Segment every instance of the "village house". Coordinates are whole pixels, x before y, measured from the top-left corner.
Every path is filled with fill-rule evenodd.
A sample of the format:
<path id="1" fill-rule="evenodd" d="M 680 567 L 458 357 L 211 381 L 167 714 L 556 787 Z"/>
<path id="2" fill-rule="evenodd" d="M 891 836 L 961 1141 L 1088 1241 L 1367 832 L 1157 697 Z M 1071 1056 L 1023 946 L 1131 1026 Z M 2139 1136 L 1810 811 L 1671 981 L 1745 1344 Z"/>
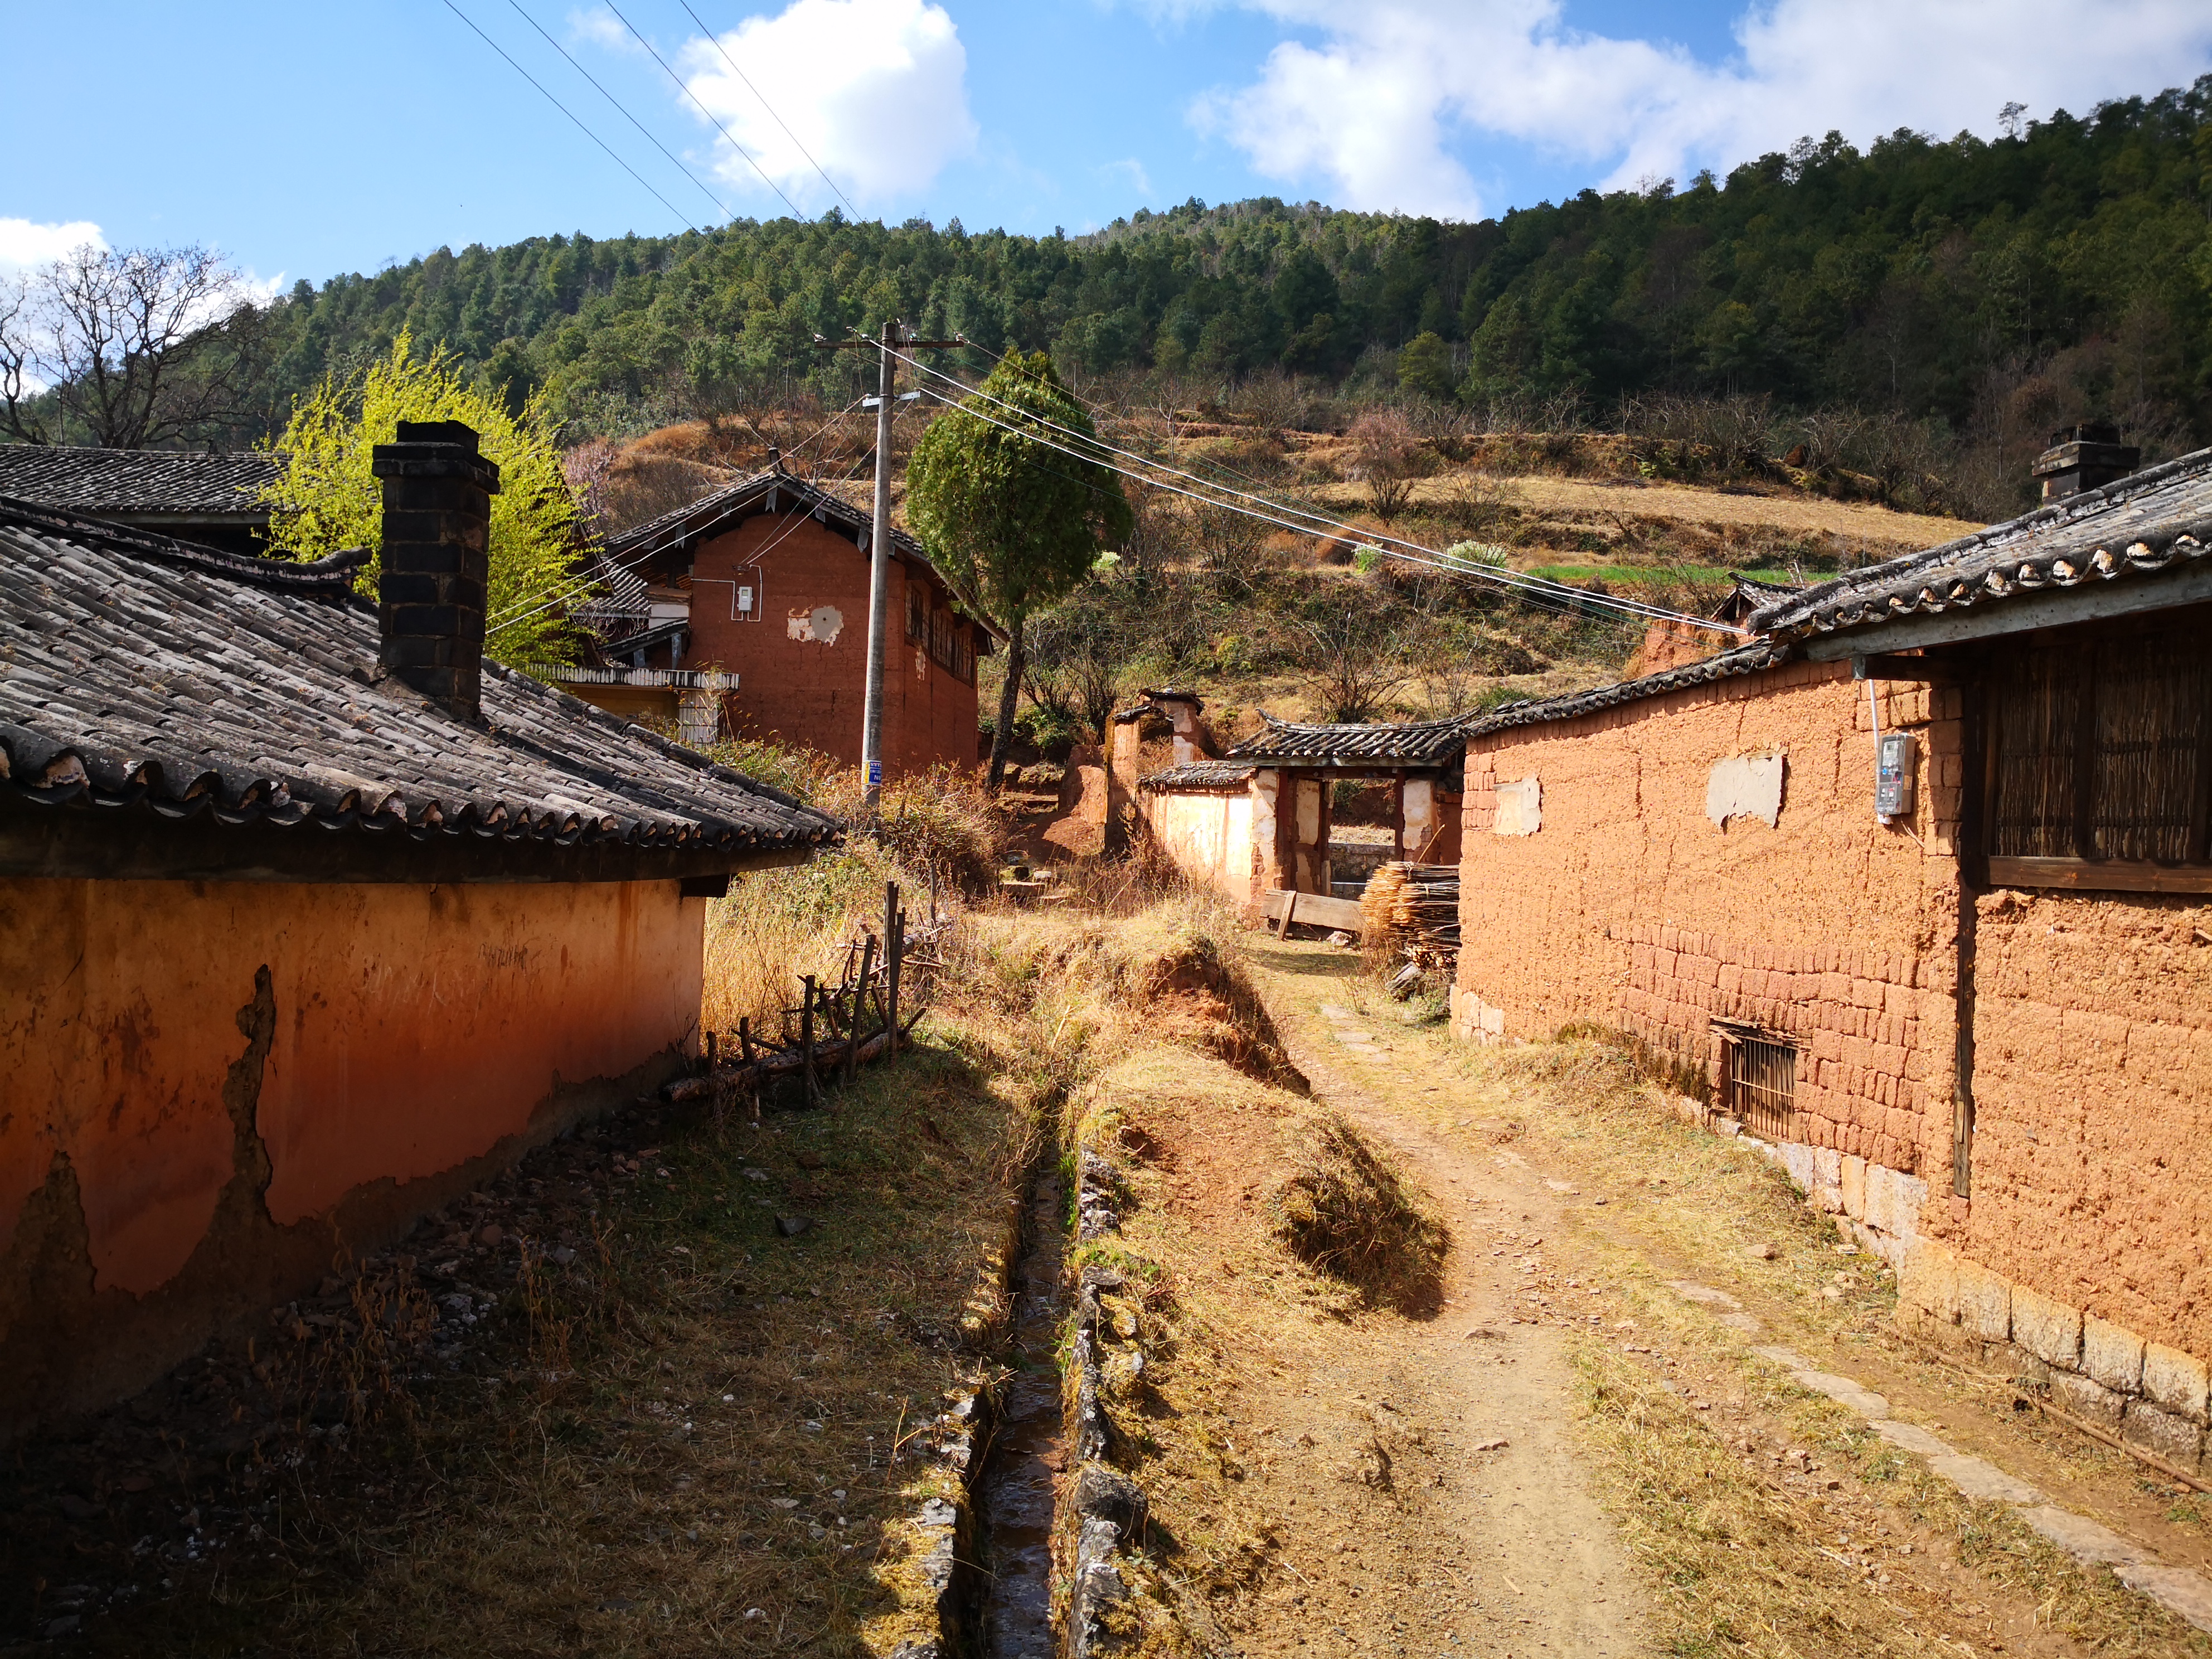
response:
<path id="1" fill-rule="evenodd" d="M 1117 715 L 1109 809 L 1127 795 L 1152 845 L 1194 882 L 1219 893 L 1251 918 L 1279 915 L 1285 894 L 1309 896 L 1299 912 L 1317 924 L 1357 927 L 1357 889 L 1382 860 L 1456 863 L 1460 847 L 1460 785 L 1466 726 L 1460 719 L 1400 725 L 1288 723 L 1263 715 L 1264 730 L 1214 757 L 1199 700 L 1187 692 L 1148 692 L 1146 703 Z M 1352 848 L 1333 842 L 1333 788 L 1340 782 L 1378 785 L 1388 793 L 1389 842 Z M 1146 776 L 1136 776 L 1139 720 L 1150 709 L 1169 719 L 1176 735 L 1174 764 Z"/>
<path id="2" fill-rule="evenodd" d="M 1746 620 L 1752 642 L 1620 686 L 1502 708 L 1469 725 L 1455 1031 L 1477 1042 L 1537 1040 L 1583 1022 L 1624 1030 L 1688 1096 L 1686 1109 L 1767 1143 L 1812 1197 L 1899 1270 L 1901 1321 L 2051 1386 L 2056 1404 L 2191 1469 L 2203 1451 L 2212 1337 L 2212 1196 L 2203 1181 L 2212 1133 L 2212 451 L 2094 487 L 2066 489 L 2022 519 L 1761 604 Z"/>
<path id="3" fill-rule="evenodd" d="M 718 732 L 811 748 L 850 765 L 860 763 L 866 680 L 872 517 L 827 490 L 777 471 L 744 480 L 624 533 L 607 544 L 605 562 L 616 574 L 615 593 L 581 617 L 598 629 L 609 667 L 550 672 L 579 696 L 626 714 L 679 723 L 689 741 L 711 742 Z M 925 771 L 939 763 L 972 768 L 977 755 L 977 660 L 992 648 L 988 629 L 961 610 L 951 589 L 912 536 L 892 532 L 883 720 L 883 756 L 887 777 Z"/>
<path id="4" fill-rule="evenodd" d="M 581 1118 L 653 1089 L 689 1063 L 699 1039 L 705 903 L 740 872 L 802 861 L 837 833 L 831 821 L 721 766 L 481 657 L 489 496 L 499 479 L 467 427 L 409 422 L 374 454 L 385 508 L 380 605 L 354 595 L 360 551 L 302 565 L 249 558 L 58 511 L 0 502 L 0 1435 L 44 1415 L 119 1397 L 168 1368 L 225 1321 L 292 1297 Z"/>
<path id="5" fill-rule="evenodd" d="M 264 451 L 220 453 L 105 449 L 51 445 L 0 445 L 0 497 L 118 523 L 241 554 L 255 554 L 264 549 L 271 512 L 258 496 L 279 475 L 281 459 Z"/>

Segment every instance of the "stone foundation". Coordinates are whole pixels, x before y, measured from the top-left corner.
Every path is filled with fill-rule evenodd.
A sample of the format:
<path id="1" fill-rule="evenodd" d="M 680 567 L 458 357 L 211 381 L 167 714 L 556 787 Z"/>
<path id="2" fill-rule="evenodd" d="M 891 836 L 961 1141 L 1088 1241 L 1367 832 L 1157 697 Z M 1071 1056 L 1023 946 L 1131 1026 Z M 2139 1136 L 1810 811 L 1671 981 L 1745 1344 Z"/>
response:
<path id="1" fill-rule="evenodd" d="M 1899 1324 L 1907 1331 L 1963 1351 L 1975 1362 L 2048 1390 L 2052 1404 L 2185 1471 L 2212 1476 L 2212 1459 L 2207 1459 L 2208 1368 L 2204 1359 L 2154 1341 L 2002 1276 L 1929 1238 L 1913 1239 L 1899 1267 Z"/>

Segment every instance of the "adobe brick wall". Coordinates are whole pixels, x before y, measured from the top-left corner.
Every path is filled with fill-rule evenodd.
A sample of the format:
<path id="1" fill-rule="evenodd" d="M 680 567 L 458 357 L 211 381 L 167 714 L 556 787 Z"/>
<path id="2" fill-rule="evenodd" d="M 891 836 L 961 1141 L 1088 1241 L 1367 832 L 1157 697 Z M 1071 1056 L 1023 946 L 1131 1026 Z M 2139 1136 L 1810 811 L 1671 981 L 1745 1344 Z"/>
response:
<path id="1" fill-rule="evenodd" d="M 691 635 L 684 666 L 721 668 L 741 677 L 731 711 L 732 725 L 739 733 L 811 747 L 854 766 L 860 762 L 869 598 L 869 556 L 850 538 L 805 515 L 758 515 L 700 547 L 692 568 Z M 888 587 L 884 756 L 888 775 L 919 772 L 939 763 L 975 766 L 977 689 L 949 673 L 905 634 L 908 581 L 929 582 L 936 605 L 946 597 L 931 578 L 894 559 Z M 760 621 L 731 620 L 732 584 L 754 586 Z"/>
<path id="2" fill-rule="evenodd" d="M 1788 1035 L 1801 1047 L 1796 1097 L 1808 1143 L 1947 1183 L 1956 1017 L 1953 966 L 1959 897 L 1952 845 L 1959 793 L 1957 694 L 1896 684 L 1881 690 L 1883 729 L 1911 728 L 1923 738 L 1916 816 L 1911 824 L 1881 828 L 1873 816 L 1873 744 L 1866 694 L 1844 665 L 1797 664 L 1565 721 L 1489 734 L 1469 744 L 1462 860 L 1462 940 L 1455 1022 L 1464 1033 L 1542 1039 L 1571 1022 L 1590 1021 L 1637 1035 L 1693 1079 L 1715 1078 L 1714 1018 L 1741 1019 Z M 1711 768 L 1729 757 L 1780 750 L 1786 762 L 1778 823 L 1739 817 L 1717 829 L 1705 814 Z M 1532 775 L 1541 781 L 1541 828 L 1533 836 L 1494 835 L 1498 784 Z"/>
<path id="3" fill-rule="evenodd" d="M 2084 894 L 1996 890 L 1978 901 L 1975 1133 L 1971 1205 L 1951 1203 L 1932 1231 L 1991 1269 L 2078 1310 L 2175 1347 L 2212 1355 L 2212 1191 L 2204 1176 L 2212 1165 L 2212 907 L 2201 899 L 2116 893 Z"/>

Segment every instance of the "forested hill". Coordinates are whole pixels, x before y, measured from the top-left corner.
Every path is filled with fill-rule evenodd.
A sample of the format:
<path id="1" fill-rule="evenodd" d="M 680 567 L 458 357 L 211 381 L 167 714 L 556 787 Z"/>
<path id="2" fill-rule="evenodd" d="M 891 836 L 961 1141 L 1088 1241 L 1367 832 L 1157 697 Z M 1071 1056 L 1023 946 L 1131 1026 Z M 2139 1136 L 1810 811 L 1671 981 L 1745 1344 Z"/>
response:
<path id="1" fill-rule="evenodd" d="M 1579 197 L 1474 224 L 1345 212 L 1267 199 L 1138 215 L 1090 236 L 1032 237 L 928 225 L 779 220 L 664 239 L 561 237 L 434 254 L 377 274 L 297 286 L 278 307 L 275 411 L 316 376 L 411 331 L 418 347 L 447 342 L 502 386 L 544 388 L 580 431 L 853 370 L 849 358 L 828 367 L 811 343 L 898 315 L 930 333 L 960 331 L 988 348 L 1048 346 L 1076 374 L 1156 370 L 1221 381 L 1278 368 L 1362 389 L 1403 388 L 1480 405 L 1575 396 L 1591 416 L 1652 392 L 1766 392 L 1790 407 L 1841 403 L 1938 419 L 1961 434 L 1976 422 L 2109 414 L 2166 448 L 2212 434 L 2212 76 L 2190 88 L 2033 123 L 1996 142 L 1897 133 L 1861 151 L 1833 135 L 1678 187 Z"/>

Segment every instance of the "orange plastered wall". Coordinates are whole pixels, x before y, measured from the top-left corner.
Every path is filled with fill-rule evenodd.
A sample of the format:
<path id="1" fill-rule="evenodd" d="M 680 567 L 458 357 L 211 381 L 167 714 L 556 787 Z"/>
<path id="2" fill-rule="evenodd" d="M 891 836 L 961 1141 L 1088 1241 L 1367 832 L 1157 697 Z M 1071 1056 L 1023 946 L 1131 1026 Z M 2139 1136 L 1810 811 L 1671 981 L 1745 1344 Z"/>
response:
<path id="1" fill-rule="evenodd" d="M 1978 900 L 1975 1102 L 1972 1205 L 1954 1206 L 1944 1231 L 1992 1270 L 2147 1337 L 2199 1355 L 2212 1352 L 2212 1273 L 2205 1252 L 2212 1236 L 2212 1192 L 2203 1176 L 2212 1164 L 2212 905 L 2199 898 L 2111 893 L 2062 894 L 1997 890 Z"/>
<path id="2" fill-rule="evenodd" d="M 234 1166 L 224 1081 L 249 1045 L 237 1019 L 256 996 L 256 969 L 270 968 L 276 1031 L 258 1092 L 258 1127 L 274 1169 L 265 1202 L 279 1226 L 325 1212 L 357 1188 L 409 1182 L 451 1169 L 530 1127 L 533 1110 L 561 1084 L 619 1076 L 696 1033 L 700 1004 L 704 900 L 680 900 L 675 882 L 447 887 L 87 881 L 0 878 L 0 1249 L 60 1152 L 76 1168 L 97 1288 L 144 1294 L 173 1278 L 201 1241 Z"/>
<path id="3" fill-rule="evenodd" d="M 1504 1012 L 1506 1037 L 1545 1038 L 1569 1022 L 1590 1021 L 1636 1034 L 1692 1075 L 1710 1075 L 1718 1051 L 1711 1021 L 1738 1018 L 1789 1035 L 1800 1048 L 1796 1099 L 1808 1139 L 1909 1171 L 1923 1168 L 1931 1138 L 1947 1164 L 1956 1012 L 1953 994 L 1957 889 L 1951 846 L 1959 793 L 1954 694 L 1899 685 L 1881 692 L 1883 729 L 1907 726 L 1923 737 L 1917 814 L 1911 823 L 1884 829 L 1873 817 L 1874 747 L 1866 693 L 1843 665 L 1798 665 L 1669 694 L 1583 717 L 1476 737 L 1468 749 L 1459 988 Z M 1716 761 L 1775 750 L 1786 757 L 1778 823 L 1736 817 L 1720 829 L 1706 815 L 1708 781 Z M 1541 828 L 1533 836 L 1493 834 L 1497 786 L 1533 775 L 1541 782 Z"/>

